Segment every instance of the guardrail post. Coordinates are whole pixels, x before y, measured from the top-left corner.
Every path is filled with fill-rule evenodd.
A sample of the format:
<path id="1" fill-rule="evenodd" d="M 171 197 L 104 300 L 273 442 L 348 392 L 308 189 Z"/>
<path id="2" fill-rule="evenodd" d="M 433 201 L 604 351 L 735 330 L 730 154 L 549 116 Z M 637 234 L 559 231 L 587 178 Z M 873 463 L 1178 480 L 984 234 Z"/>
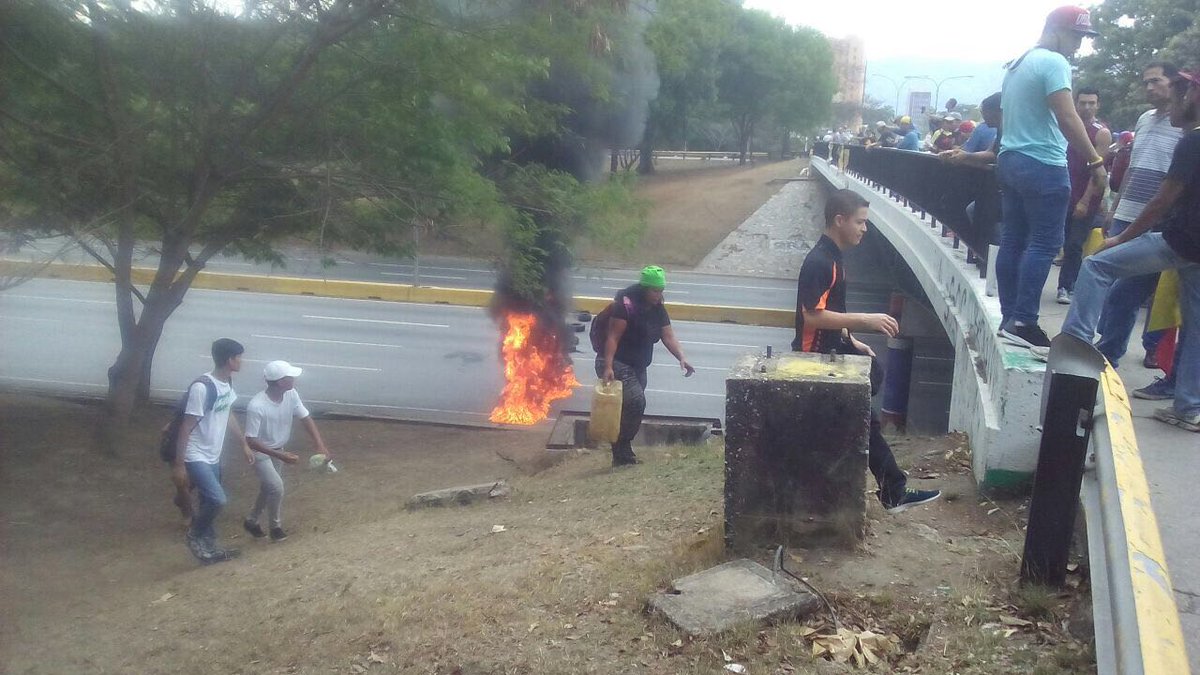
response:
<path id="1" fill-rule="evenodd" d="M 1080 490 L 1100 377 L 1105 361 L 1092 345 L 1070 335 L 1062 334 L 1053 339 L 1043 387 L 1042 432 L 1021 569 L 1021 580 L 1060 587 L 1065 583 L 1069 551 L 1080 498 Z"/>

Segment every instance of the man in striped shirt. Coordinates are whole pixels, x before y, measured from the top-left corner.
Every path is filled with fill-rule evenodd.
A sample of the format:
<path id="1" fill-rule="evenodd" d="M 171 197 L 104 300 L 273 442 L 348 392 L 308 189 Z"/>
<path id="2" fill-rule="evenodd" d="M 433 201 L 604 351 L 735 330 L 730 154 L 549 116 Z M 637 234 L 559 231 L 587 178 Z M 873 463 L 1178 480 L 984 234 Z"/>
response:
<path id="1" fill-rule="evenodd" d="M 1142 114 L 1137 122 L 1129 167 L 1123 180 L 1106 236 L 1115 236 L 1126 229 L 1140 214 L 1159 189 L 1166 175 L 1174 150 L 1182 135 L 1181 130 L 1171 125 L 1169 115 L 1171 97 L 1170 82 L 1179 73 L 1176 66 L 1164 62 L 1154 62 L 1144 69 L 1142 79 L 1148 102 L 1155 107 Z M 1113 286 L 1106 300 L 1098 328 L 1101 338 L 1096 347 L 1115 367 L 1125 352 L 1140 309 L 1153 293 L 1158 281 L 1158 273 L 1120 280 Z M 1153 400 L 1169 399 L 1173 386 L 1158 382 L 1133 393 L 1140 398 L 1151 396 Z M 1143 333 L 1143 344 L 1147 355 L 1144 366 L 1157 367 L 1154 357 L 1160 335 L 1156 333 Z"/>

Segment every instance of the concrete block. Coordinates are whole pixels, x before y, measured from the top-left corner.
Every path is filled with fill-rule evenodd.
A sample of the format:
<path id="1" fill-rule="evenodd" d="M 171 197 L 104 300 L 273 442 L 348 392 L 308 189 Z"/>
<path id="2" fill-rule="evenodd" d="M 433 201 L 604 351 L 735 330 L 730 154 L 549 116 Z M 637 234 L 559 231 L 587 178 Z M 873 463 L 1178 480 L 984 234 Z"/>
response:
<path id="1" fill-rule="evenodd" d="M 830 544 L 850 547 L 862 539 L 865 529 L 865 498 L 871 398 L 869 357 L 808 354 L 787 352 L 772 357 L 746 356 L 738 360 L 726 381 L 726 425 L 725 542 L 728 549 L 747 550 L 782 544 L 805 546 Z"/>
<path id="2" fill-rule="evenodd" d="M 730 562 L 674 581 L 672 591 L 655 594 L 649 601 L 650 606 L 682 630 L 694 636 L 711 636 L 748 621 L 763 621 L 772 619 L 805 617 L 820 608 L 821 601 L 783 574 L 777 575 L 755 562 L 743 559 Z"/>
<path id="3" fill-rule="evenodd" d="M 511 494 L 511 488 L 504 480 L 475 485 L 454 487 L 436 490 L 415 495 L 407 502 L 406 508 L 413 510 L 428 507 L 437 507 L 453 505 L 465 505 L 483 500 L 505 498 Z"/>

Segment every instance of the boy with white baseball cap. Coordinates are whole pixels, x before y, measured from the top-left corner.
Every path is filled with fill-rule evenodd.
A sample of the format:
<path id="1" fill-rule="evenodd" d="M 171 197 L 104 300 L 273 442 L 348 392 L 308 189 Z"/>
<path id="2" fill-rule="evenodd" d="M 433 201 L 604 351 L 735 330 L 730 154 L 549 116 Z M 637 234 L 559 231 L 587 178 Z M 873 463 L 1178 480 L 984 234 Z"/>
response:
<path id="1" fill-rule="evenodd" d="M 302 370 L 281 359 L 267 363 L 264 369 L 264 377 L 267 383 L 266 389 L 253 397 L 247 407 L 245 430 L 247 444 L 255 451 L 254 467 L 260 481 L 260 490 L 254 508 L 242 525 L 255 539 L 266 536 L 257 521 L 265 508 L 269 519 L 270 538 L 274 541 L 282 541 L 288 537 L 281 525 L 280 510 L 284 491 L 282 479 L 279 472 L 281 462 L 296 464 L 298 456 L 283 449 L 290 439 L 293 419 L 298 417 L 313 442 L 317 453 L 331 460 L 331 454 L 325 445 L 315 424 L 294 387 L 295 378 L 301 376 Z"/>

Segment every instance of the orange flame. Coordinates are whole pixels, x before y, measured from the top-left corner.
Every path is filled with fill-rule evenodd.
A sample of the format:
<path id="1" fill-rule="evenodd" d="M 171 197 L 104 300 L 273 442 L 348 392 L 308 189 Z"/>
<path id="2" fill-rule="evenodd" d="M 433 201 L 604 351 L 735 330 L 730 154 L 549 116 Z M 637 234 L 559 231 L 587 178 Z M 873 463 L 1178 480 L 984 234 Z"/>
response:
<path id="1" fill-rule="evenodd" d="M 491 413 L 490 420 L 496 423 L 524 425 L 532 425 L 546 418 L 552 401 L 571 396 L 572 388 L 581 385 L 574 376 L 572 367 L 566 364 L 558 348 L 557 340 L 551 335 L 538 340 L 537 319 L 533 314 L 509 313 L 505 315 L 506 332 L 502 346 L 506 383 L 499 403 Z"/>

